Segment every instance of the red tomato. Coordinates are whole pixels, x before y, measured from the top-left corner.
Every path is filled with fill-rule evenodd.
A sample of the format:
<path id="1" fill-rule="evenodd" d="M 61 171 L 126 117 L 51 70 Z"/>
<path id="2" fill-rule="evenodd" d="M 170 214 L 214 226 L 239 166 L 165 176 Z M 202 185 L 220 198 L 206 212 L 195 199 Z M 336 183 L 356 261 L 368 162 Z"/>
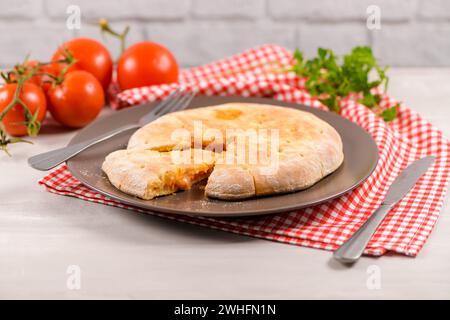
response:
<path id="1" fill-rule="evenodd" d="M 51 61 L 55 61 L 64 59 L 65 48 L 72 54 L 77 61 L 68 71 L 81 70 L 87 71 L 94 75 L 100 82 L 105 92 L 111 81 L 113 66 L 113 62 L 110 54 L 104 46 L 96 40 L 87 38 L 75 38 L 63 44 L 54 54 Z M 63 64 L 58 64 L 59 70 L 63 69 L 65 65 Z"/>
<path id="2" fill-rule="evenodd" d="M 31 69 L 35 68 L 39 63 L 39 61 L 37 60 L 27 60 L 22 66 L 25 70 L 24 75 L 28 75 L 31 71 Z M 41 76 L 33 76 L 27 81 L 29 81 L 39 86 L 40 86 L 41 80 Z M 13 73 L 12 78 L 12 80 L 15 80 L 15 76 Z M 38 68 L 37 72 L 39 72 L 41 68 Z M 15 67 L 16 70 L 20 68 Z"/>
<path id="3" fill-rule="evenodd" d="M 49 105 L 49 110 L 55 120 L 64 125 L 73 128 L 79 128 L 83 127 L 95 119 L 102 109 L 105 103 L 104 93 L 100 82 L 91 74 L 85 71 L 77 70 L 66 74 L 62 83 L 51 87 L 47 93 Z"/>
<path id="4" fill-rule="evenodd" d="M 47 64 L 49 65 L 45 65 L 40 68 L 40 72 L 43 72 L 47 74 L 52 75 L 55 77 L 57 77 L 59 73 L 59 66 L 55 64 Z M 47 93 L 51 86 L 52 86 L 53 80 L 50 76 L 44 75 L 40 77 L 40 85 L 44 92 L 45 93 Z"/>
<path id="5" fill-rule="evenodd" d="M 38 112 L 37 120 L 40 122 L 44 119 L 47 107 L 45 96 L 41 88 L 31 82 L 24 83 L 19 97 L 21 100 L 27 107 L 34 116 Z M 27 128 L 24 122 L 26 121 L 24 108 L 17 103 L 5 116 L 2 121 L 5 128 L 8 133 L 13 136 L 23 136 L 27 134 Z M 17 87 L 17 83 L 12 83 L 10 84 L 6 84 L 0 87 L 0 112 L 4 110 L 9 105 L 12 100 Z"/>
<path id="6" fill-rule="evenodd" d="M 53 76 L 57 76 L 59 71 L 59 67 L 55 64 L 47 64 L 39 67 L 36 71 L 37 73 L 41 73 L 41 75 L 36 75 L 27 80 L 39 86 L 43 89 L 45 94 L 47 92 L 51 85 L 52 78 L 47 75 L 43 75 L 43 73 L 48 74 Z M 30 72 L 33 67 L 34 69 L 39 64 L 39 60 L 29 60 L 24 63 L 24 67 L 29 69 Z"/>
<path id="7" fill-rule="evenodd" d="M 119 85 L 122 90 L 138 87 L 176 82 L 178 79 L 178 65 L 174 57 L 170 51 L 164 47 L 156 43 L 150 42 L 141 42 L 128 47 L 118 61 L 117 70 L 117 77 Z"/>

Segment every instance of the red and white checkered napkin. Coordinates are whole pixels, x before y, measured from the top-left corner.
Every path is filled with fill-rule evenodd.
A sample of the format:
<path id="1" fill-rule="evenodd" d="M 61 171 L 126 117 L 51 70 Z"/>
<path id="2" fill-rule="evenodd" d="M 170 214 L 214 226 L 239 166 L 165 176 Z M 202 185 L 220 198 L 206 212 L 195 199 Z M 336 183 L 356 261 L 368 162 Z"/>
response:
<path id="1" fill-rule="evenodd" d="M 65 166 L 60 167 L 39 181 L 49 192 L 77 197 L 86 200 L 152 214 L 171 219 L 236 233 L 298 245 L 330 250 L 334 250 L 359 228 L 380 204 L 389 186 L 397 175 L 412 161 L 428 155 L 436 155 L 434 164 L 415 186 L 413 190 L 396 205 L 386 218 L 370 242 L 365 253 L 371 255 L 381 255 L 389 251 L 416 257 L 429 236 L 438 218 L 443 202 L 450 171 L 450 144 L 435 127 L 404 105 L 400 106 L 398 118 L 388 125 L 368 109 L 352 101 L 346 101 L 342 106 L 342 116 L 358 124 L 370 133 L 377 143 L 380 154 L 379 164 L 370 178 L 352 192 L 320 205 L 297 211 L 259 217 L 226 219 L 172 215 L 150 212 L 120 203 L 95 192 L 82 184 L 72 176 Z M 314 107 L 323 108 L 322 104 L 307 94 L 302 85 L 303 81 L 292 74 L 279 72 L 291 62 L 291 53 L 284 48 L 268 45 L 253 49 L 227 59 L 184 71 L 181 75 L 181 84 L 203 95 L 223 95 L 266 96 L 281 100 L 300 103 Z M 168 94 L 178 84 L 172 84 L 128 90 L 117 95 L 116 107 L 140 103 L 144 101 L 158 99 Z M 381 103 L 383 108 L 395 105 L 396 101 L 386 96 Z"/>

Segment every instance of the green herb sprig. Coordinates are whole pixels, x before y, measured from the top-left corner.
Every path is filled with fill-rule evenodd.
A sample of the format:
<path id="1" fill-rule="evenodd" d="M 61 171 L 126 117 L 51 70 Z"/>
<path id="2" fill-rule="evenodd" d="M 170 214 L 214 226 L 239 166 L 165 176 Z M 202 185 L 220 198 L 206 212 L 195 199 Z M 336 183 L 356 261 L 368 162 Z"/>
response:
<path id="1" fill-rule="evenodd" d="M 382 98 L 380 94 L 374 92 L 374 88 L 383 88 L 384 93 L 387 89 L 389 79 L 386 73 L 388 66 L 381 67 L 378 63 L 372 52 L 371 48 L 367 47 L 356 47 L 348 54 L 344 55 L 342 61 L 329 49 L 319 48 L 317 52 L 317 56 L 309 60 L 305 60 L 303 54 L 297 49 L 294 53 L 294 58 L 295 62 L 291 70 L 301 77 L 306 78 L 305 86 L 310 94 L 317 97 L 321 103 L 328 107 L 330 111 L 340 112 L 340 101 L 351 94 L 355 94 L 359 97 L 358 102 L 375 111 L 379 108 L 379 104 Z M 391 121 L 396 117 L 397 111 L 397 105 L 378 113 L 385 121 Z"/>

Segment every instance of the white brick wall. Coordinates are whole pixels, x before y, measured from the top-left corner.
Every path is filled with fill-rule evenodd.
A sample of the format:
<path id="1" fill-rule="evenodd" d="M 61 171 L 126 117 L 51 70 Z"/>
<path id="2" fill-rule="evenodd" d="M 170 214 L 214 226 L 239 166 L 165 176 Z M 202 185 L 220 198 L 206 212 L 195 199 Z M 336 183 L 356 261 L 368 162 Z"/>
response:
<path id="1" fill-rule="evenodd" d="M 292 49 L 298 47 L 309 56 L 313 54 L 318 46 L 330 47 L 340 54 L 349 51 L 354 45 L 369 45 L 373 47 L 377 55 L 384 63 L 396 66 L 450 66 L 450 0 L 233 0 L 0 0 L 0 66 L 9 66 L 21 60 L 27 53 L 38 59 L 48 59 L 58 44 L 74 36 L 90 36 L 104 41 L 116 58 L 119 52 L 118 43 L 111 38 L 103 39 L 94 23 L 101 17 L 106 17 L 119 29 L 126 25 L 131 25 L 132 29 L 129 36 L 129 44 L 144 39 L 158 41 L 173 50 L 182 66 L 192 66 L 241 51 L 252 46 L 265 43 L 276 43 Z M 67 5 L 80 5 L 82 16 L 81 30 L 69 31 L 65 25 Z M 366 10 L 369 5 L 378 5 L 381 10 L 381 30 L 368 30 L 366 26 Z"/>

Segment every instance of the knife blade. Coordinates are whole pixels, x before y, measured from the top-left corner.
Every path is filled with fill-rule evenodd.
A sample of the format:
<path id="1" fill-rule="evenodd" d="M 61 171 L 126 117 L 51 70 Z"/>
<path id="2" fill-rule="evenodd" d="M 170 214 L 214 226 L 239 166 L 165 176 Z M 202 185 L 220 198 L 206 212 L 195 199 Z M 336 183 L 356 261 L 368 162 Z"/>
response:
<path id="1" fill-rule="evenodd" d="M 421 159 L 417 160 L 412 163 L 397 176 L 394 181 L 389 188 L 387 193 L 383 201 L 383 204 L 387 204 L 394 205 L 400 200 L 413 188 L 416 183 L 420 178 L 428 169 L 435 160 L 435 156 L 428 156 Z"/>
<path id="2" fill-rule="evenodd" d="M 333 257 L 343 263 L 354 263 L 359 259 L 367 245 L 379 226 L 393 206 L 407 194 L 414 186 L 423 174 L 425 173 L 435 160 L 435 156 L 428 156 L 418 160 L 414 161 L 397 176 L 389 188 L 381 205 L 355 233 L 340 247 L 333 253 Z"/>

